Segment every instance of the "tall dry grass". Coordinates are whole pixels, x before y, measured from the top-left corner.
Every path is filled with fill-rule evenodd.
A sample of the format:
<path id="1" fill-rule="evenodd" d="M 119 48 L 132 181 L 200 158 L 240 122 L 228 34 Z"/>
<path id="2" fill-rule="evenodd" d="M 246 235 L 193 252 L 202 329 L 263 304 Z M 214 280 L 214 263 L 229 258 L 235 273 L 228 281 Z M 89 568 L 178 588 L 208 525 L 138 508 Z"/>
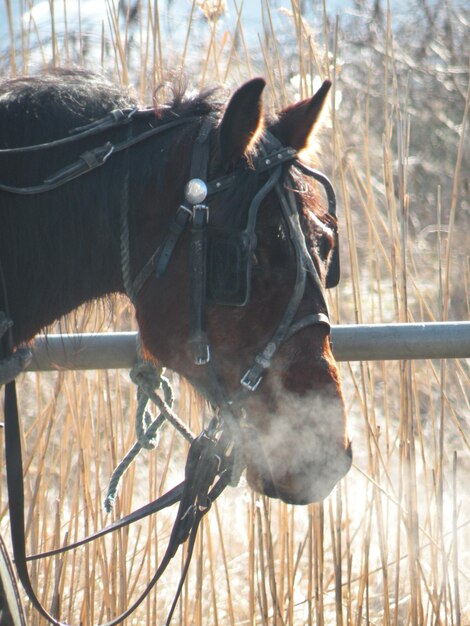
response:
<path id="1" fill-rule="evenodd" d="M 326 19 L 312 23 L 295 0 L 280 13 L 269 1 L 260 2 L 261 20 L 254 31 L 246 21 L 242 2 L 193 2 L 186 20 L 169 24 L 161 6 L 139 2 L 141 20 L 107 2 L 107 18 L 91 39 L 83 25 L 69 23 L 59 31 L 58 18 L 51 10 L 50 30 L 41 33 L 35 19 L 15 21 L 12 0 L 5 0 L 12 42 L 0 61 L 12 74 L 33 71 L 47 64 L 97 64 L 117 81 L 132 82 L 144 99 L 163 81 L 185 75 L 192 87 L 200 88 L 219 81 L 230 88 L 257 73 L 268 78 L 267 107 L 277 108 L 312 92 L 315 75 L 334 79 L 332 118 L 322 133 L 320 164 L 332 177 L 339 199 L 343 276 L 340 286 L 330 297 L 333 319 L 341 323 L 469 319 L 468 190 L 468 55 L 450 53 L 438 17 L 430 15 L 423 54 L 397 40 L 396 25 L 386 10 L 358 21 Z M 355 457 L 351 472 L 324 503 L 297 508 L 254 495 L 244 484 L 227 492 L 205 520 L 173 624 L 256 625 L 470 625 L 469 362 L 439 361 L 349 363 L 341 366 Z M 23 420 L 28 547 L 31 552 L 57 546 L 93 531 L 160 494 L 181 479 L 187 446 L 167 428 L 156 451 L 140 457 L 125 477 L 113 515 L 106 516 L 101 503 L 113 468 L 134 441 L 132 421 L 136 400 L 125 371 L 23 375 L 18 386 Z M 30 566 L 41 599 L 67 622 L 89 625 L 105 621 L 126 607 L 153 573 L 171 531 L 172 512 L 165 512 L 75 553 Z M 164 624 L 184 559 L 184 551 L 128 624 Z M 126 329 L 134 324 L 127 302 L 117 301 L 112 314 L 97 307 L 95 319 L 73 318 L 77 328 Z M 178 411 L 194 431 L 201 429 L 204 406 L 183 380 L 179 387 Z M 452 37 L 468 41 L 468 22 L 462 9 L 451 14 Z M 430 109 L 413 92 L 417 82 L 446 86 L 426 94 Z M 1 482 L 2 534 L 8 529 L 5 488 Z M 26 603 L 28 625 L 43 623 Z M 425 2 L 416 2 L 416 12 L 429 8 Z M 435 67 L 430 61 L 429 49 L 437 52 Z"/>

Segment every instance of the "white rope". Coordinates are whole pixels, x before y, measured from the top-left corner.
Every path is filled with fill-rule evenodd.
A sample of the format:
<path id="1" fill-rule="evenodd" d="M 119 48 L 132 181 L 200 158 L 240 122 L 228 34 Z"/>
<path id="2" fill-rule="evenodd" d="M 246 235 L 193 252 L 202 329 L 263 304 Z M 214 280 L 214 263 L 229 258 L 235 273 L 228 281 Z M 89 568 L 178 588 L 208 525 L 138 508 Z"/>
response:
<path id="1" fill-rule="evenodd" d="M 159 430 L 165 421 L 169 422 L 190 444 L 196 437 L 178 417 L 172 409 L 174 398 L 170 383 L 164 375 L 164 369 L 145 359 L 142 355 L 141 344 L 138 336 L 138 345 L 137 349 L 138 359 L 130 372 L 130 378 L 137 387 L 137 407 L 135 421 L 136 441 L 114 470 L 109 483 L 104 505 L 106 511 L 110 512 L 114 504 L 120 481 L 131 464 L 143 449 L 153 449 L 158 445 L 159 437 Z M 149 408 L 150 400 L 157 406 L 159 413 L 157 417 L 152 416 Z M 161 392 L 163 397 L 157 394 L 157 389 Z"/>
<path id="2" fill-rule="evenodd" d="M 123 187 L 125 191 L 125 198 L 122 199 L 122 204 L 120 214 L 120 246 L 121 270 L 125 292 L 135 307 L 136 294 L 134 293 L 133 284 L 131 276 L 130 259 L 129 231 L 128 206 L 129 172 L 129 167 L 126 167 L 126 171 L 124 177 Z"/>
<path id="3" fill-rule="evenodd" d="M 159 429 L 166 420 L 190 443 L 195 440 L 195 436 L 191 431 L 178 417 L 172 410 L 174 399 L 172 390 L 168 379 L 163 376 L 163 368 L 144 358 L 139 335 L 137 335 L 137 361 L 130 372 L 130 378 L 137 387 L 137 407 L 135 421 L 136 441 L 112 473 L 104 503 L 105 511 L 110 512 L 114 504 L 120 481 L 131 464 L 143 449 L 153 449 L 159 444 Z M 130 260 L 128 205 L 129 175 L 129 168 L 127 166 L 123 182 L 124 196 L 121 201 L 120 222 L 120 245 L 121 269 L 124 288 L 134 307 L 137 299 L 131 275 Z M 240 476 L 245 466 L 244 458 L 239 443 L 239 433 L 233 432 L 239 430 L 239 426 L 231 427 L 235 442 L 235 460 L 233 466 L 231 478 L 231 486 L 237 486 Z M 149 408 L 150 400 L 159 410 L 158 416 L 154 417 Z M 158 389 L 163 396 L 157 394 Z"/>

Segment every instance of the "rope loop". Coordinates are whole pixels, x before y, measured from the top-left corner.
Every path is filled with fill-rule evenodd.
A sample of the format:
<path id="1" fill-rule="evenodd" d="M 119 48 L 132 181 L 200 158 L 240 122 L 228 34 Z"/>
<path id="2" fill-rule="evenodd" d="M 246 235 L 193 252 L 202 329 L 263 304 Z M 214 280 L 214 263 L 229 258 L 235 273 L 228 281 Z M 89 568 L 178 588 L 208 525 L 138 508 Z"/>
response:
<path id="1" fill-rule="evenodd" d="M 137 440 L 141 447 L 149 450 L 157 447 L 159 439 L 159 435 L 158 431 L 165 419 L 163 411 L 155 418 L 149 409 L 150 401 L 148 390 L 156 391 L 162 387 L 162 376 L 163 368 L 156 365 L 150 361 L 140 358 L 130 371 L 130 377 L 132 381 L 137 387 L 137 400 L 138 404 L 136 413 L 135 426 Z M 170 393 L 170 398 L 171 404 L 167 400 L 168 392 L 164 393 L 166 402 L 171 407 L 174 394 Z"/>
<path id="2" fill-rule="evenodd" d="M 143 449 L 151 450 L 156 448 L 159 442 L 159 430 L 166 418 L 165 411 L 160 407 L 160 412 L 155 418 L 149 408 L 150 400 L 149 394 L 161 389 L 164 396 L 164 406 L 172 407 L 174 398 L 168 379 L 163 376 L 163 368 L 145 359 L 141 355 L 140 345 L 138 351 L 139 355 L 138 360 L 130 372 L 130 378 L 137 387 L 137 407 L 135 420 L 136 442 L 120 462 L 112 474 L 104 504 L 105 510 L 109 513 L 114 504 L 118 487 L 122 477 L 134 460 Z"/>
<path id="3" fill-rule="evenodd" d="M 181 421 L 172 409 L 174 402 L 174 394 L 168 378 L 163 375 L 164 368 L 142 357 L 142 349 L 139 340 L 138 347 L 138 360 L 130 372 L 130 378 L 137 387 L 137 407 L 135 421 L 136 441 L 115 469 L 110 480 L 106 497 L 104 503 L 105 510 L 110 513 L 115 501 L 118 487 L 122 477 L 134 460 L 143 449 L 155 449 L 159 441 L 159 431 L 164 422 L 168 421 L 188 442 L 192 442 L 195 438 L 193 434 Z M 150 402 L 154 403 L 159 412 L 157 418 L 153 416 L 149 408 Z"/>
<path id="4" fill-rule="evenodd" d="M 143 359 L 139 354 L 138 360 L 131 369 L 129 374 L 132 381 L 138 388 L 149 387 L 153 389 L 158 389 L 161 384 L 161 377 L 163 372 L 163 368 L 148 360 Z"/>

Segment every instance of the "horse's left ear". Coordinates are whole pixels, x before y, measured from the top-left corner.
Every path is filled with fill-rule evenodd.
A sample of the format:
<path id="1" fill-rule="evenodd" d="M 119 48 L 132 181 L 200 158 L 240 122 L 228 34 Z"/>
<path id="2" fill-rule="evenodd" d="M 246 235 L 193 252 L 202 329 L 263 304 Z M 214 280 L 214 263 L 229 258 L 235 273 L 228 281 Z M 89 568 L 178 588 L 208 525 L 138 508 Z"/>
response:
<path id="1" fill-rule="evenodd" d="M 222 120 L 219 131 L 220 151 L 224 160 L 232 162 L 236 161 L 244 155 L 255 136 L 261 124 L 263 111 L 262 102 L 262 93 L 266 83 L 263 78 L 255 78 L 241 86 L 233 95 L 228 105 Z"/>
<path id="2" fill-rule="evenodd" d="M 289 146 L 299 151 L 306 147 L 311 133 L 319 118 L 326 101 L 331 85 L 331 81 L 325 80 L 320 88 L 312 98 L 302 101 L 283 110 L 279 115 L 279 120 L 268 129 L 281 141 L 284 146 Z"/>

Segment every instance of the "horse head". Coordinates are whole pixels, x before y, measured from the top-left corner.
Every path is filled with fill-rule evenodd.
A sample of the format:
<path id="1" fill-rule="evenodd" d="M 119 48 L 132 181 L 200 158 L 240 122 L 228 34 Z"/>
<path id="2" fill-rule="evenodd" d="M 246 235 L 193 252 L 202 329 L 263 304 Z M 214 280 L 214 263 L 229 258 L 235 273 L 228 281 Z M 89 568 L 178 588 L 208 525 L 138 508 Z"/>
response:
<path id="1" fill-rule="evenodd" d="M 255 490 L 291 503 L 307 503 L 322 500 L 349 469 L 352 457 L 338 367 L 331 350 L 329 318 L 324 289 L 338 282 L 337 231 L 336 216 L 331 209 L 332 191 L 326 178 L 302 164 L 296 156 L 307 144 L 325 103 L 330 84 L 327 80 L 314 96 L 282 110 L 274 121 L 263 122 L 262 92 L 265 84 L 262 79 L 254 79 L 237 90 L 221 115 L 207 114 L 190 141 L 187 134 L 168 151 L 163 187 L 157 191 L 164 212 L 154 216 L 155 199 L 149 199 L 134 264 L 148 264 L 148 250 L 157 250 L 136 297 L 137 320 L 146 350 L 170 368 L 182 374 L 213 403 L 231 412 L 239 422 L 248 481 Z M 179 211 L 181 220 L 194 223 L 176 236 L 168 235 L 176 229 L 175 215 Z M 196 213 L 204 233 L 196 233 Z M 162 249 L 169 259 L 162 261 Z"/>
<path id="2" fill-rule="evenodd" d="M 141 109 L 120 90 L 87 73 L 72 71 L 49 76 L 7 81 L 1 86 L 2 159 L 0 253 L 2 276 L 0 307 L 8 306 L 14 323 L 13 332 L 16 345 L 29 340 L 43 327 L 83 303 L 126 288 L 133 299 L 144 346 L 158 361 L 183 375 L 215 405 L 243 448 L 249 482 L 257 491 L 299 504 L 323 499 L 350 467 L 351 459 L 340 380 L 329 338 L 330 328 L 325 288 L 336 284 L 339 278 L 334 190 L 324 175 L 307 167 L 296 155 L 306 146 L 322 110 L 330 85 L 327 80 L 313 97 L 282 110 L 274 120 L 263 122 L 262 94 L 265 83 L 258 77 L 239 88 L 224 109 L 206 97 L 178 98 L 168 107 Z"/>

